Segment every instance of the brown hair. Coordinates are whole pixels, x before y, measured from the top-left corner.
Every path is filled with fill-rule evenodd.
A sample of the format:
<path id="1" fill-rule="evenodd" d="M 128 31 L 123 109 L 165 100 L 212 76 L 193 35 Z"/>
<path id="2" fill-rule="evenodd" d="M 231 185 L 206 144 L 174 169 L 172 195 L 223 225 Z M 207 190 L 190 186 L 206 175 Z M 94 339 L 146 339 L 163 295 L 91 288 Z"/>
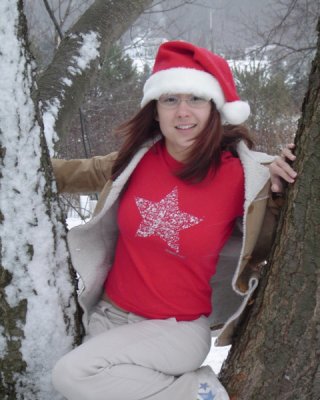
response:
<path id="1" fill-rule="evenodd" d="M 189 155 L 184 161 L 184 167 L 175 174 L 181 179 L 192 183 L 199 182 L 204 179 L 211 167 L 215 171 L 220 165 L 222 151 L 227 150 L 231 151 L 233 155 L 237 157 L 236 144 L 243 139 L 251 149 L 253 146 L 253 142 L 249 135 L 248 129 L 243 125 L 222 125 L 220 115 L 213 102 L 207 124 L 203 130 L 196 138 L 191 147 Z M 129 163 L 135 153 L 147 140 L 154 139 L 160 134 L 159 123 L 155 120 L 156 110 L 156 101 L 152 100 L 128 121 L 118 127 L 116 133 L 123 137 L 124 141 L 112 169 L 112 178 L 116 179 Z"/>

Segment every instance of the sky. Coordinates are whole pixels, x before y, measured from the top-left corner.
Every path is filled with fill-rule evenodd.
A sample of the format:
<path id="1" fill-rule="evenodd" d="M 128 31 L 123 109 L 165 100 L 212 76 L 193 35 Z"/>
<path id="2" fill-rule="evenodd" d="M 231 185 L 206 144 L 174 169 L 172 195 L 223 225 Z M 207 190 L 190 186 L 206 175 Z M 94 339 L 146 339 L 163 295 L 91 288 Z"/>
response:
<path id="1" fill-rule="evenodd" d="M 177 1 L 169 1 L 159 4 L 156 8 L 157 11 L 164 10 L 170 10 L 161 15 L 156 13 L 146 13 L 139 18 L 135 25 L 138 32 L 140 27 L 142 33 L 150 31 L 156 32 L 155 26 L 159 28 L 158 35 L 163 36 L 169 40 L 181 39 L 189 41 L 219 53 L 242 50 L 247 47 L 256 44 L 257 37 L 254 33 L 254 24 L 259 24 L 260 28 L 269 21 L 269 14 L 273 0 L 202 0 L 198 0 L 193 3 L 177 8 L 174 7 Z M 130 30 L 130 38 L 133 34 Z M 157 33 L 151 33 L 151 35 L 157 35 Z"/>

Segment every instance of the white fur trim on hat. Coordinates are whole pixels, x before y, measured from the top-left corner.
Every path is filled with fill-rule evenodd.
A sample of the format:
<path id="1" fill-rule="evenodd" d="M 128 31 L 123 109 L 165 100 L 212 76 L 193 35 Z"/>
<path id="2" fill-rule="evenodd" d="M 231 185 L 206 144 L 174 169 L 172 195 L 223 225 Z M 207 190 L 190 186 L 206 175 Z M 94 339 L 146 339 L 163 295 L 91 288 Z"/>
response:
<path id="1" fill-rule="evenodd" d="M 223 92 L 217 80 L 210 74 L 206 72 L 190 68 L 179 68 L 171 68 L 154 73 L 146 82 L 143 90 L 144 94 L 141 103 L 141 107 L 142 107 L 152 100 L 157 100 L 162 94 L 175 94 L 179 93 L 188 94 L 192 94 L 209 99 L 212 99 L 215 103 L 218 109 L 225 103 Z"/>
<path id="2" fill-rule="evenodd" d="M 250 107 L 248 103 L 238 100 L 226 103 L 224 95 L 220 85 L 217 79 L 209 73 L 191 68 L 178 67 L 164 70 L 154 73 L 145 83 L 143 91 L 143 98 L 141 102 L 141 107 L 143 107 L 152 100 L 158 100 L 161 95 L 166 94 L 174 94 L 179 93 L 192 94 L 212 100 L 220 113 L 223 123 L 240 124 L 246 120 L 250 114 Z"/>

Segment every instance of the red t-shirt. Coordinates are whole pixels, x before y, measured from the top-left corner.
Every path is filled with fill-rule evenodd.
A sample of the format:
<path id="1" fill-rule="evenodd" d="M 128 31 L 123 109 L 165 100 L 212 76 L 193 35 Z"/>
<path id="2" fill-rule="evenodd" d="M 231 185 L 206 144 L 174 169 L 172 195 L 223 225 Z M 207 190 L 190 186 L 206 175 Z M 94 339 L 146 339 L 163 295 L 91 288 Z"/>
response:
<path id="1" fill-rule="evenodd" d="M 121 198 L 118 212 L 119 236 L 117 244 L 114 263 L 105 284 L 105 290 L 110 299 L 126 310 L 148 318 L 164 319 L 174 317 L 178 320 L 193 320 L 203 315 L 209 316 L 211 309 L 211 295 L 210 278 L 214 275 L 220 251 L 231 233 L 235 219 L 243 214 L 244 192 L 244 176 L 240 161 L 228 152 L 223 152 L 221 165 L 214 175 L 210 172 L 202 182 L 195 184 L 184 182 L 171 172 L 182 165 L 171 157 L 162 143 L 158 143 L 147 152 L 131 176 L 128 187 Z"/>

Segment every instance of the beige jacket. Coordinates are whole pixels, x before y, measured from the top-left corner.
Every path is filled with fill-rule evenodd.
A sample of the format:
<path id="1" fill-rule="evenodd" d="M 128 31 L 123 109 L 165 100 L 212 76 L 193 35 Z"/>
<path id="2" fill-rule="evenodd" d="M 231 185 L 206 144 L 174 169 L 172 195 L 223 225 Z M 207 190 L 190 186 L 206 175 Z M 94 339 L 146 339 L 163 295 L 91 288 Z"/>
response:
<path id="1" fill-rule="evenodd" d="M 266 259 L 271 246 L 275 229 L 278 209 L 269 196 L 269 170 L 266 166 L 275 158 L 265 154 L 249 150 L 242 141 L 238 146 L 238 153 L 244 169 L 245 177 L 245 200 L 243 221 L 237 224 L 232 235 L 222 250 L 216 273 L 211 282 L 213 293 L 212 297 L 213 311 L 210 317 L 212 329 L 223 328 L 217 340 L 217 345 L 226 345 L 231 343 L 233 333 L 240 316 L 258 283 L 258 267 Z M 101 296 L 105 279 L 113 263 L 114 251 L 118 235 L 117 218 L 117 212 L 119 196 L 135 167 L 153 143 L 146 143 L 135 155 L 124 171 L 113 183 L 110 179 L 112 166 L 117 153 L 112 153 L 106 156 L 75 160 L 53 160 L 53 166 L 59 192 L 78 193 L 87 193 L 96 192 L 100 193 L 94 216 L 87 224 L 78 226 L 70 230 L 68 237 L 68 242 L 74 267 L 79 274 L 83 283 L 83 289 L 79 296 L 79 301 L 84 311 L 83 326 L 87 326 L 88 314 Z"/>

